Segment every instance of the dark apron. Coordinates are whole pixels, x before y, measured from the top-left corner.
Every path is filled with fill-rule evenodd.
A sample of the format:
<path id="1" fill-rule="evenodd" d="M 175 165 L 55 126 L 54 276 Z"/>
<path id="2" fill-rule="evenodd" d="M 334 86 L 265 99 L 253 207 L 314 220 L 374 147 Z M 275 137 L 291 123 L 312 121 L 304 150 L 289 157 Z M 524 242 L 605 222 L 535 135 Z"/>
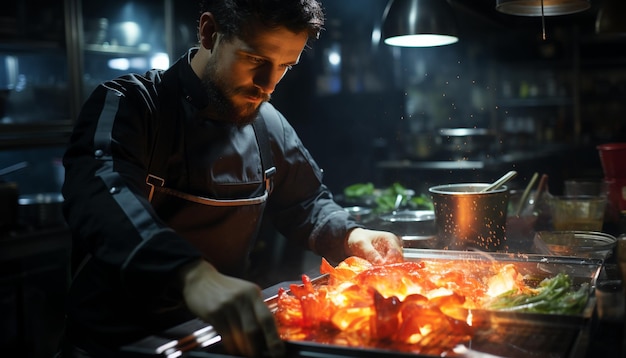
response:
<path id="1" fill-rule="evenodd" d="M 225 200 L 197 196 L 166 187 L 166 177 L 167 169 L 151 163 L 146 182 L 150 187 L 150 201 L 161 219 L 165 222 L 181 236 L 199 250 L 207 261 L 211 263 L 222 273 L 239 276 L 243 276 L 247 267 L 249 254 L 258 233 L 266 203 L 272 188 L 272 177 L 275 172 L 264 117 L 275 115 L 264 105 L 253 126 L 259 149 L 264 178 L 259 195 L 250 198 Z M 177 117 L 171 98 L 178 99 L 180 95 L 171 92 L 173 88 L 177 88 L 173 71 L 166 71 L 163 80 L 167 97 L 162 103 L 161 113 L 170 118 L 163 118 L 159 132 L 171 134 L 176 132 L 173 128 Z M 172 135 L 161 136 L 152 158 L 160 163 L 168 162 L 163 159 L 172 155 L 173 144 L 168 143 Z"/>

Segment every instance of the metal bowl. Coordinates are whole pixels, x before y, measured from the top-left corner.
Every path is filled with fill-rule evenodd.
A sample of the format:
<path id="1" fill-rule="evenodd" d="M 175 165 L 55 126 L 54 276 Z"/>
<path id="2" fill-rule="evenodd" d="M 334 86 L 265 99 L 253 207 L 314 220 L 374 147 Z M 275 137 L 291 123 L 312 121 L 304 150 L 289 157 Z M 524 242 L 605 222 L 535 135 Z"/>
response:
<path id="1" fill-rule="evenodd" d="M 344 207 L 344 210 L 349 213 L 352 218 L 357 222 L 361 222 L 368 219 L 372 213 L 372 209 L 367 207 L 361 206 L 352 206 L 348 207 Z"/>
<path id="2" fill-rule="evenodd" d="M 543 254 L 562 256 L 568 256 L 590 258 L 606 259 L 611 253 L 616 244 L 617 240 L 614 236 L 600 232 L 584 231 L 538 231 L 534 237 L 534 246 L 537 251 Z"/>
<path id="3" fill-rule="evenodd" d="M 381 215 L 370 223 L 369 226 L 374 229 L 392 232 L 400 237 L 403 241 L 404 247 L 415 248 L 437 248 L 437 241 L 435 235 L 436 231 L 433 211 L 425 210 L 401 210 Z"/>

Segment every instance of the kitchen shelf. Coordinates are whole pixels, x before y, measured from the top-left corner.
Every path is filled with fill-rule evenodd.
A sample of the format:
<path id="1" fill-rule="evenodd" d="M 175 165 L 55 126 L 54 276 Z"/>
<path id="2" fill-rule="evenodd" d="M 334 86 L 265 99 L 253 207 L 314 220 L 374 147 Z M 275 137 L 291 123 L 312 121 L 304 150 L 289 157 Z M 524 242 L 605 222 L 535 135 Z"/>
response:
<path id="1" fill-rule="evenodd" d="M 543 98 L 512 98 L 502 99 L 496 100 L 496 104 L 501 107 L 541 107 L 564 106 L 570 106 L 574 103 L 571 98 L 563 97 L 547 97 Z"/>
<path id="2" fill-rule="evenodd" d="M 68 119 L 63 123 L 49 123 L 19 124 L 5 124 L 0 126 L 0 150 L 18 148 L 22 147 L 26 148 L 47 146 L 64 145 L 68 142 L 72 129 L 71 121 Z"/>
<path id="3" fill-rule="evenodd" d="M 50 50 L 61 51 L 65 51 L 63 44 L 59 41 L 51 41 L 45 40 L 41 41 L 35 40 L 11 39 L 0 39 L 0 52 L 21 52 L 32 53 L 35 47 L 38 51 L 46 51 Z"/>
<path id="4" fill-rule="evenodd" d="M 153 53 L 151 48 L 144 49 L 140 47 L 134 47 L 117 45 L 97 44 L 88 44 L 84 46 L 85 51 L 95 54 L 112 55 L 139 55 L 144 56 Z"/>

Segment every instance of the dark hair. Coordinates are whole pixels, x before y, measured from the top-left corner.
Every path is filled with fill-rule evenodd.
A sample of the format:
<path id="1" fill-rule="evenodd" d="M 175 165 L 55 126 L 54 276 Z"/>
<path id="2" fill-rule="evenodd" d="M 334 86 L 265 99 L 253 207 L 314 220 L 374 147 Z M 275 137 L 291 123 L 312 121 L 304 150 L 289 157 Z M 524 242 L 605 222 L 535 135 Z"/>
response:
<path id="1" fill-rule="evenodd" d="M 244 36 L 251 30 L 253 25 L 260 25 L 271 28 L 284 27 L 296 33 L 307 31 L 310 39 L 317 39 L 324 23 L 324 14 L 321 4 L 316 0 L 200 0 L 200 13 L 209 12 L 213 14 L 220 32 L 227 38 L 234 36 Z"/>

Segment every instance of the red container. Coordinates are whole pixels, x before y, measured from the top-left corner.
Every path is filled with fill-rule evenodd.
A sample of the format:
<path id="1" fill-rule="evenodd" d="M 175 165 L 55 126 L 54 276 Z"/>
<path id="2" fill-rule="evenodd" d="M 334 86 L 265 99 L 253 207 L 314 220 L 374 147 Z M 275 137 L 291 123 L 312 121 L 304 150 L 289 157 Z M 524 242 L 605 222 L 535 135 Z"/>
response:
<path id="1" fill-rule="evenodd" d="M 626 143 L 609 143 L 605 144 L 599 145 L 597 147 L 599 154 L 605 177 L 605 179 L 611 180 L 612 179 L 626 179 Z"/>

